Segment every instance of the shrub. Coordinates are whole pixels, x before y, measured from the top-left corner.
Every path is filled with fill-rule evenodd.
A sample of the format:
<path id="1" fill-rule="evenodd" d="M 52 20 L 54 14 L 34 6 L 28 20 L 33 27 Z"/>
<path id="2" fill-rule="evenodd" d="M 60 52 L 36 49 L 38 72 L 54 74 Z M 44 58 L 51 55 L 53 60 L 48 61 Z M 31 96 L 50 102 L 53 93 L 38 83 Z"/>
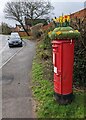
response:
<path id="1" fill-rule="evenodd" d="M 85 43 L 86 37 L 85 33 L 86 31 L 86 27 L 85 22 L 86 20 L 84 19 L 83 21 L 80 19 L 81 22 L 79 24 L 78 20 L 74 20 L 74 18 L 71 23 L 71 25 L 75 30 L 76 28 L 80 31 L 81 35 L 81 36 L 79 40 L 75 42 L 75 54 L 74 69 L 74 84 L 79 87 L 85 87 L 86 85 L 85 78 L 86 80 L 86 41 Z"/>
<path id="2" fill-rule="evenodd" d="M 34 38 L 38 38 L 41 37 L 42 31 L 42 29 L 41 29 L 43 25 L 44 24 L 41 23 L 37 24 L 31 27 L 31 32 Z"/>

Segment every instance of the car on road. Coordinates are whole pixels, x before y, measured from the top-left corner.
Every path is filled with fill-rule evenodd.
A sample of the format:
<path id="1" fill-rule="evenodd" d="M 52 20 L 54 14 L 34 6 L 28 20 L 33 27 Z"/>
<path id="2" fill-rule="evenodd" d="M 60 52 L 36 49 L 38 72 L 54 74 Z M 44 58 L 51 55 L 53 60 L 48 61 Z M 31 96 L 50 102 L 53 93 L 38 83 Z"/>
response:
<path id="1" fill-rule="evenodd" d="M 8 43 L 9 47 L 18 46 L 22 47 L 23 46 L 21 37 L 19 35 L 17 32 L 12 32 L 8 40 Z"/>

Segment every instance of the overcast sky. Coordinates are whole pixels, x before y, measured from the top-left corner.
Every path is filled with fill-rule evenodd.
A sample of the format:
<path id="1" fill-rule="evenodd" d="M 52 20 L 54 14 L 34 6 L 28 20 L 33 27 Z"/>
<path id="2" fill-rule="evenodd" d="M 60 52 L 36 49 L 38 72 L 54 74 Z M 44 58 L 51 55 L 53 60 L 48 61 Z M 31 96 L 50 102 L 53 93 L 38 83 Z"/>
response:
<path id="1" fill-rule="evenodd" d="M 54 13 L 51 17 L 55 17 L 53 16 L 59 17 L 62 13 L 65 14 L 69 14 L 80 10 L 84 8 L 84 1 L 86 0 L 48 0 L 51 1 L 52 5 L 53 6 L 54 6 L 53 14 Z M 16 21 L 11 20 L 7 20 L 5 19 L 3 11 L 5 6 L 6 2 L 11 1 L 13 1 L 13 0 L 2 0 L 4 1 L 0 0 L 0 24 L 2 21 L 7 23 L 12 26 L 15 26 L 16 22 Z M 19 0 L 15 0 L 14 1 L 18 1 Z"/>

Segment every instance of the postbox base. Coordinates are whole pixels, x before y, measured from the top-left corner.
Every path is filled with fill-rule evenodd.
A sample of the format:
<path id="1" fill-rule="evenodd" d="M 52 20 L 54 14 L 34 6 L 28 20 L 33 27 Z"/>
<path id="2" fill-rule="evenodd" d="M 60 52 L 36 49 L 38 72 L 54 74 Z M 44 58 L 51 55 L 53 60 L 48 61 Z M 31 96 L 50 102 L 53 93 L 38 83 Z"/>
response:
<path id="1" fill-rule="evenodd" d="M 71 103 L 74 97 L 73 93 L 67 94 L 68 95 L 63 95 L 55 93 L 54 92 L 54 96 L 56 100 L 59 104 L 65 105 Z"/>

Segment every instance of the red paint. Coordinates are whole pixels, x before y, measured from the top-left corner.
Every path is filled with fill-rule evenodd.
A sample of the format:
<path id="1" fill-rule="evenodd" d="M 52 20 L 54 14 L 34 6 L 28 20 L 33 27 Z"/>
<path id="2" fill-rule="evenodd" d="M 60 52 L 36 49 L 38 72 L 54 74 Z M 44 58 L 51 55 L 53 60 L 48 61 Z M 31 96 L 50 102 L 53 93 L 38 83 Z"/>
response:
<path id="1" fill-rule="evenodd" d="M 54 56 L 53 63 L 55 69 L 54 70 L 54 91 L 59 94 L 66 95 L 72 93 L 72 88 L 73 76 L 72 78 L 73 74 L 73 70 L 74 54 L 74 40 L 70 41 L 72 40 L 62 40 L 56 41 L 55 39 L 52 43 L 53 52 Z"/>

